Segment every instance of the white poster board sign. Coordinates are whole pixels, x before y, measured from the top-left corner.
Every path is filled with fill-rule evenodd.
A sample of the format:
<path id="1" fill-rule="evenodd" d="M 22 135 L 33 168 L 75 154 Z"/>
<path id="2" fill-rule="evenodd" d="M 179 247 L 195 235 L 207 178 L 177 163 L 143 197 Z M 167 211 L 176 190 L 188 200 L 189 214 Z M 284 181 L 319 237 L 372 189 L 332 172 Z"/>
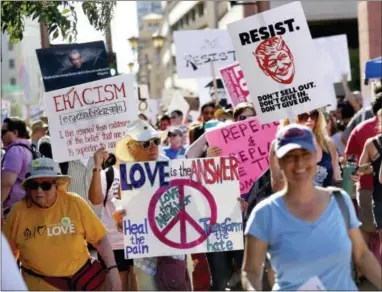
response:
<path id="1" fill-rule="evenodd" d="M 242 216 L 239 203 L 237 199 L 240 195 L 239 185 L 238 163 L 234 157 L 221 157 L 217 158 L 178 160 L 120 164 L 122 199 L 122 204 L 126 209 L 127 214 L 124 218 L 123 226 L 125 250 L 125 258 L 141 258 L 211 252 L 219 252 L 243 249 L 243 231 Z M 205 169 L 209 171 L 211 175 L 206 175 Z"/>
<path id="2" fill-rule="evenodd" d="M 215 72 L 217 72 L 217 68 L 229 65 L 236 60 L 236 55 L 229 35 L 226 30 L 210 29 L 198 30 L 174 31 L 174 38 L 176 50 L 176 57 L 177 73 L 179 78 L 195 78 L 212 76 L 211 62 L 214 62 Z"/>
<path id="3" fill-rule="evenodd" d="M 115 146 L 115 142 L 121 139 L 125 135 L 125 131 L 128 125 L 132 120 L 136 119 L 138 114 L 137 101 L 134 90 L 134 80 L 132 75 L 121 75 L 119 76 L 100 80 L 75 86 L 71 88 L 62 89 L 45 93 L 44 96 L 49 122 L 51 141 L 52 145 L 53 157 L 57 162 L 61 162 L 70 161 L 93 156 L 94 152 L 102 146 L 106 148 L 108 152 L 113 152 Z"/>
<path id="4" fill-rule="evenodd" d="M 344 34 L 342 35 L 338 35 L 313 39 L 314 45 L 316 49 L 316 52 L 319 57 L 319 60 L 322 65 L 323 72 L 328 78 L 333 83 L 337 83 L 342 81 L 342 74 L 347 74 L 348 78 L 348 81 L 351 81 L 351 70 L 349 52 L 347 40 L 347 36 Z"/>
<path id="5" fill-rule="evenodd" d="M 238 59 L 247 81 L 252 102 L 262 123 L 267 123 L 288 117 L 292 118 L 301 113 L 322 107 L 330 103 L 330 99 L 325 94 L 327 90 L 322 74 L 319 69 L 314 45 L 304 13 L 300 2 L 295 2 L 243 19 L 228 25 L 228 29 L 237 53 Z"/>

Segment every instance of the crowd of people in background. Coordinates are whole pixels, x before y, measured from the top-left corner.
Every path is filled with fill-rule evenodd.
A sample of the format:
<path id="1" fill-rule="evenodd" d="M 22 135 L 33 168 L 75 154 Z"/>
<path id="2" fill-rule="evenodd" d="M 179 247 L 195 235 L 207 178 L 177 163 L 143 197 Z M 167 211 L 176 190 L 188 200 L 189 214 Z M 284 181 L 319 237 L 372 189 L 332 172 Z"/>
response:
<path id="1" fill-rule="evenodd" d="M 271 186 L 265 193 L 251 192 L 239 200 L 246 223 L 244 250 L 226 252 L 125 260 L 122 219 L 129 211 L 119 208 L 121 199 L 119 166 L 120 162 L 134 162 L 211 157 L 221 156 L 221 149 L 204 143 L 198 155 L 190 155 L 198 141 L 208 129 L 222 123 L 235 123 L 255 117 L 256 112 L 252 104 L 247 102 L 234 106 L 222 107 L 215 101 L 202 105 L 199 119 L 189 122 L 189 114 L 175 110 L 152 121 L 143 116 L 130 124 L 125 137 L 117 142 L 114 154 L 100 148 L 92 157 L 58 164 L 54 161 L 49 134 L 49 121 L 38 120 L 30 124 L 18 117 L 7 117 L 2 124 L 2 171 L 1 175 L 2 231 L 17 262 L 3 255 L 2 264 L 3 275 L 13 270 L 18 265 L 28 290 L 88 290 L 102 288 L 108 290 L 222 290 L 261 289 L 296 290 L 307 281 L 314 281 L 330 290 L 356 290 L 358 285 L 367 278 L 376 288 L 382 289 L 381 267 L 382 243 L 382 83 L 377 81 L 374 85 L 371 107 L 364 108 L 360 92 L 351 92 L 346 81 L 348 76 L 343 76 L 345 96 L 338 99 L 337 109 L 333 111 L 323 108 L 298 115 L 294 120 L 281 120 L 278 133 L 270 148 L 270 169 L 254 185 L 254 189 L 264 182 Z M 355 189 L 350 193 L 332 187 L 341 187 L 344 179 L 350 179 Z M 354 160 L 358 168 L 348 177 L 344 177 L 345 169 Z M 24 283 L 16 278 L 8 287 L 25 290 Z M 249 203 L 261 195 L 263 200 Z"/>

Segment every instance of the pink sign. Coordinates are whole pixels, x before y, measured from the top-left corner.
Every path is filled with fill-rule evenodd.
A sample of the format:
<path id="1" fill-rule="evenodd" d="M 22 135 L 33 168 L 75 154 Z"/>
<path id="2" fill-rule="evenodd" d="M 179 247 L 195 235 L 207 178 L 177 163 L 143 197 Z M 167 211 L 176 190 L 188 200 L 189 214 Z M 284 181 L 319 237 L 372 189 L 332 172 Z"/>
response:
<path id="1" fill-rule="evenodd" d="M 271 143 L 275 138 L 279 123 L 275 122 L 267 124 L 261 124 L 257 118 L 252 118 L 247 120 L 228 125 L 228 126 L 207 132 L 206 135 L 210 147 L 220 147 L 222 150 L 221 156 L 228 156 L 235 155 L 239 162 L 240 190 L 241 195 L 244 195 L 248 193 L 255 182 L 260 177 L 269 169 L 269 152 Z"/>
<path id="2" fill-rule="evenodd" d="M 232 101 L 235 106 L 239 103 L 246 102 L 249 95 L 249 92 L 247 86 L 247 82 L 245 81 L 243 73 L 240 66 L 238 62 L 235 63 L 219 70 L 225 87 Z"/>

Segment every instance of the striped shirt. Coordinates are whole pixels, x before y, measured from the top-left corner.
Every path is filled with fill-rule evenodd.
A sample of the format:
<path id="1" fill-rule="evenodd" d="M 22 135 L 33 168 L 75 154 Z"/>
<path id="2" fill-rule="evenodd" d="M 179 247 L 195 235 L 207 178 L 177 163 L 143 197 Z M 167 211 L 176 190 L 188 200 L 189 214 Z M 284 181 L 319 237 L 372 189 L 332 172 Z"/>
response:
<path id="1" fill-rule="evenodd" d="M 102 207 L 94 207 L 88 198 L 88 193 L 92 178 L 93 174 L 93 169 L 95 166 L 94 162 L 94 158 L 89 158 L 88 161 L 84 160 L 84 161 L 79 160 L 69 161 L 68 174 L 71 178 L 71 184 L 68 185 L 68 192 L 72 192 L 77 194 L 83 198 L 90 206 L 100 219 L 102 215 Z"/>

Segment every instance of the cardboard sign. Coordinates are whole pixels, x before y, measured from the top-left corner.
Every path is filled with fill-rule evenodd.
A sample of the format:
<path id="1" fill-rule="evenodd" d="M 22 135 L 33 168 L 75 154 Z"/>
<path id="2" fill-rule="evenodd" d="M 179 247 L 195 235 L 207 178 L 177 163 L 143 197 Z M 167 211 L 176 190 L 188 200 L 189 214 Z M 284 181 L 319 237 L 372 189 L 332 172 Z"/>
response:
<path id="1" fill-rule="evenodd" d="M 103 41 L 96 41 L 98 42 L 93 42 L 78 44 L 72 44 L 56 45 L 53 47 L 45 49 L 37 49 L 36 51 L 46 92 L 90 82 L 111 77 L 110 67 L 104 43 Z"/>
<path id="2" fill-rule="evenodd" d="M 330 103 L 330 99 L 326 95 L 326 88 L 321 70 L 317 70 L 318 66 L 318 60 L 307 22 L 300 2 L 293 3 L 260 13 L 228 25 L 228 29 L 235 47 L 239 61 L 247 80 L 251 98 L 259 118 L 264 124 L 287 117 L 291 118 L 305 112 L 325 106 Z"/>
<path id="3" fill-rule="evenodd" d="M 226 90 L 229 95 L 232 102 L 234 106 L 242 102 L 246 102 L 249 94 L 247 83 L 244 78 L 244 75 L 241 68 L 239 63 L 235 61 L 235 63 L 221 69 L 220 68 L 220 73 Z"/>
<path id="4" fill-rule="evenodd" d="M 215 69 L 221 67 L 231 64 L 236 60 L 236 54 L 227 30 L 209 29 L 207 30 L 197 30 L 175 31 L 174 34 L 174 38 L 176 50 L 176 59 L 177 71 L 179 78 L 190 78 L 207 77 L 212 76 L 211 62 L 214 62 Z"/>
<path id="5" fill-rule="evenodd" d="M 193 159 L 120 164 L 122 200 L 128 214 L 124 217 L 123 227 L 125 250 L 125 258 L 129 259 L 211 252 L 219 252 L 243 249 L 243 226 L 240 205 L 237 199 L 239 195 L 239 177 L 237 160 L 232 157 L 221 157 L 205 159 Z"/>
<path id="6" fill-rule="evenodd" d="M 103 146 L 110 152 L 114 150 L 115 142 L 121 139 L 125 134 L 125 130 L 130 122 L 136 119 L 138 114 L 137 99 L 134 93 L 134 80 L 132 75 L 121 75 L 119 76 L 83 84 L 69 88 L 48 92 L 44 94 L 46 108 L 49 121 L 50 133 L 52 144 L 53 158 L 58 162 L 70 161 L 93 156 L 94 152 Z"/>
<path id="7" fill-rule="evenodd" d="M 252 118 L 242 122 L 238 122 L 227 126 L 209 131 L 205 134 L 210 147 L 218 147 L 222 149 L 221 155 L 226 156 L 235 156 L 239 162 L 240 188 L 240 192 L 242 195 L 246 195 L 258 178 L 268 170 L 269 166 L 269 156 L 270 144 L 275 138 L 279 123 L 275 122 L 267 124 L 261 124 L 257 118 Z"/>

